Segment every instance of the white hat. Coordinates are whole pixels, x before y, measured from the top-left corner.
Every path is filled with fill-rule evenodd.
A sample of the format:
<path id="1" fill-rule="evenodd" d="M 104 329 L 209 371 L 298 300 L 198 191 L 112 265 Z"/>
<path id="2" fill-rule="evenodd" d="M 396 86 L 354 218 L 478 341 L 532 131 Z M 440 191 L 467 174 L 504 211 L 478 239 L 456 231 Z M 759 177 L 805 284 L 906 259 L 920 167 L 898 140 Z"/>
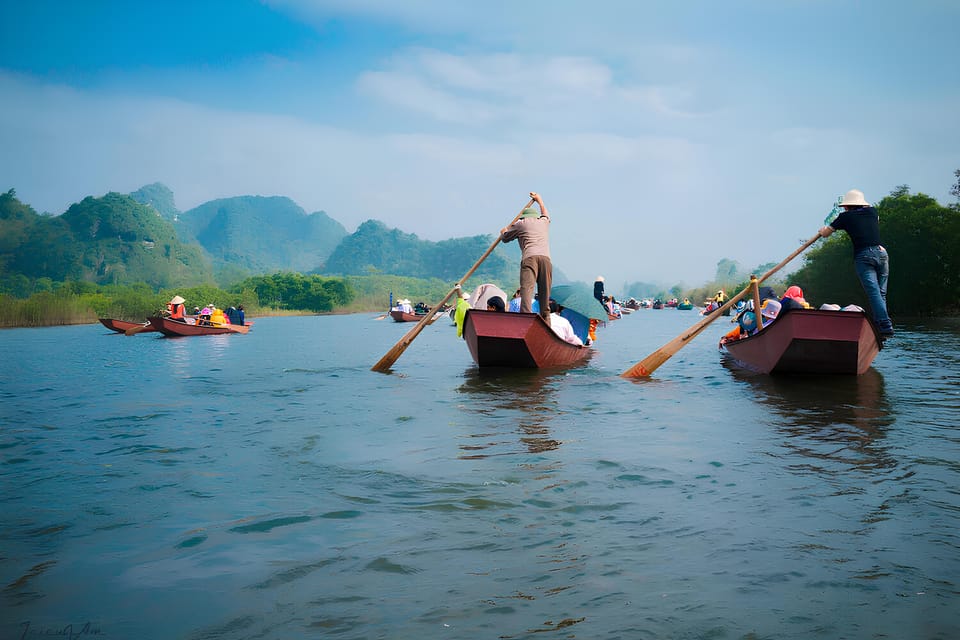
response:
<path id="1" fill-rule="evenodd" d="M 852 189 L 845 194 L 839 206 L 871 206 L 865 199 L 863 192 L 856 189 Z"/>
<path id="2" fill-rule="evenodd" d="M 596 281 L 600 282 L 604 282 L 604 277 L 602 276 L 597 276 Z"/>
<path id="3" fill-rule="evenodd" d="M 470 298 L 470 294 L 465 292 L 461 294 L 461 298 L 469 300 L 468 299 Z"/>
<path id="4" fill-rule="evenodd" d="M 173 304 L 181 304 L 185 302 L 184 298 L 178 295 L 176 295 L 171 299 L 170 303 Z"/>
<path id="5" fill-rule="evenodd" d="M 824 303 L 818 308 L 821 310 L 827 310 L 838 311 L 842 308 L 837 304 L 829 303 Z"/>

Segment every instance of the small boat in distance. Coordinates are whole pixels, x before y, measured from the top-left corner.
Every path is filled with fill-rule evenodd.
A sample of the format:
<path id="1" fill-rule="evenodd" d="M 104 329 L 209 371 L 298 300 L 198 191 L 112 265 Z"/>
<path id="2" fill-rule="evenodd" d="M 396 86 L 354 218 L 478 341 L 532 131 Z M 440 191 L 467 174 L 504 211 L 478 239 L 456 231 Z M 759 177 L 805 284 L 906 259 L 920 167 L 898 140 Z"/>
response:
<path id="1" fill-rule="evenodd" d="M 159 316 L 147 318 L 154 329 L 169 337 L 205 335 L 218 335 L 234 333 L 247 334 L 251 328 L 249 324 L 241 325 L 235 325 L 231 324 L 223 325 L 191 324 L 181 321 Z"/>
<path id="2" fill-rule="evenodd" d="M 425 314 L 408 313 L 395 308 L 390 311 L 390 316 L 397 322 L 419 322 Z"/>
<path id="3" fill-rule="evenodd" d="M 785 373 L 843 374 L 861 375 L 867 370 L 883 345 L 877 328 L 864 312 L 803 309 L 789 309 L 782 312 L 774 321 L 752 336 L 724 343 L 721 348 L 738 364 L 750 370 L 768 374 Z"/>
<path id="4" fill-rule="evenodd" d="M 476 364 L 481 367 L 528 368 L 547 368 L 577 365 L 585 361 L 592 352 L 592 348 L 569 343 L 560 338 L 539 314 L 529 313 L 503 312 L 469 309 L 466 314 L 463 330 L 463 337 Z"/>
<path id="5" fill-rule="evenodd" d="M 140 323 L 116 319 L 106 318 L 98 318 L 100 323 L 107 328 L 118 333 L 124 333 L 132 329 L 138 329 L 137 333 L 158 331 L 152 326 L 149 321 Z"/>

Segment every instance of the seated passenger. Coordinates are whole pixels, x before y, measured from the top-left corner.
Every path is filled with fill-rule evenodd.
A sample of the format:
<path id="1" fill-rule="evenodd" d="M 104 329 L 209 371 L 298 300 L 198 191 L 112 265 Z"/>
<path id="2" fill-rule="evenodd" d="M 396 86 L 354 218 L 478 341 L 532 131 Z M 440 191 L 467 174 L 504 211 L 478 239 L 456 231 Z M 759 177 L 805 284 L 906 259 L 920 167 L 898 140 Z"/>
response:
<path id="1" fill-rule="evenodd" d="M 780 301 L 781 302 L 782 310 L 793 309 L 808 309 L 812 307 L 805 299 L 802 289 L 798 285 L 793 285 L 788 287 Z"/>
<path id="2" fill-rule="evenodd" d="M 762 326 L 765 327 L 772 323 L 778 316 L 781 310 L 781 303 L 775 299 L 767 298 L 761 305 L 761 312 Z"/>
<path id="3" fill-rule="evenodd" d="M 492 296 L 487 300 L 486 307 L 487 311 L 505 312 L 505 304 L 503 299 L 498 296 Z"/>
<path id="4" fill-rule="evenodd" d="M 551 329 L 563 340 L 571 344 L 582 346 L 583 342 L 576 334 L 572 326 L 568 320 L 559 314 L 560 307 L 554 300 L 550 300 L 549 304 L 551 313 L 549 319 Z"/>

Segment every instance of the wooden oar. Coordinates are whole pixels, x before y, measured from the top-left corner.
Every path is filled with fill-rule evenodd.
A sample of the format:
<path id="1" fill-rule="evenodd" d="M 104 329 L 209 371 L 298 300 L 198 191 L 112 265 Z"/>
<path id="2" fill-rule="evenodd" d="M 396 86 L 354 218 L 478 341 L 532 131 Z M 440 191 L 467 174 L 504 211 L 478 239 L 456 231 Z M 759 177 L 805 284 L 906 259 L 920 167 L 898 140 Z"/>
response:
<path id="1" fill-rule="evenodd" d="M 387 372 L 421 331 L 430 323 L 435 314 L 428 313 L 409 331 L 371 368 L 372 371 Z M 500 234 L 498 230 L 495 240 L 482 256 L 458 282 L 464 283 L 493 251 L 500 242 Z M 455 285 L 446 295 L 443 299 L 431 308 L 436 309 L 442 307 L 459 288 Z M 521 216 L 525 209 L 533 205 L 535 201 L 531 199 L 520 211 L 507 226 L 514 224 Z"/>
<path id="2" fill-rule="evenodd" d="M 620 374 L 624 378 L 647 377 L 652 373 L 690 341 L 698 335 L 711 323 L 725 311 L 751 292 L 751 286 L 747 286 L 723 305 L 712 312 L 705 318 L 642 360 Z M 797 256 L 817 241 L 821 236 L 818 232 L 790 255 L 757 279 L 758 285 L 777 272 Z M 759 314 L 759 309 L 755 309 L 755 313 Z"/>

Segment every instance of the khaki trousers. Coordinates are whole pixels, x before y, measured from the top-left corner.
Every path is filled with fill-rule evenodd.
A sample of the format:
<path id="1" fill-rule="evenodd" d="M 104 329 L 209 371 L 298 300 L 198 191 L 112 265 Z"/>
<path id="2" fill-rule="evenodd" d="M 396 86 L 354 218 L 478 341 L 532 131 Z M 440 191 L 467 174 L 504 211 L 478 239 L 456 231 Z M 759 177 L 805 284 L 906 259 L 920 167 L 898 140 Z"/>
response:
<path id="1" fill-rule="evenodd" d="M 549 322 L 550 311 L 549 306 L 549 299 L 552 280 L 552 265 L 549 257 L 540 255 L 526 257 L 521 261 L 520 272 L 521 312 L 531 313 L 535 286 L 539 297 L 539 314 Z"/>

